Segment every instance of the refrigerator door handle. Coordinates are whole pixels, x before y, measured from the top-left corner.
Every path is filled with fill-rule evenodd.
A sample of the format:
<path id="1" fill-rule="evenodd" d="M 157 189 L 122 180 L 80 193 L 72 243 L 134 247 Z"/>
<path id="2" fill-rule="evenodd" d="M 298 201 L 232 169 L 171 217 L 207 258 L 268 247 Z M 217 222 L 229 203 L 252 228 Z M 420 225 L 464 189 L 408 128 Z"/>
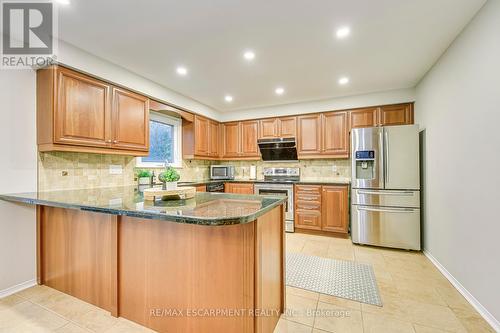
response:
<path id="1" fill-rule="evenodd" d="M 383 192 L 364 190 L 358 190 L 358 194 L 365 195 L 383 195 L 402 196 L 413 196 L 414 194 L 415 193 L 411 191 L 391 192 L 386 192 L 388 191 Z"/>
<path id="2" fill-rule="evenodd" d="M 384 176 L 386 184 L 389 180 L 389 141 L 388 132 L 384 129 L 384 167 L 385 174 Z"/>
<path id="3" fill-rule="evenodd" d="M 367 211 L 378 212 L 397 213 L 411 213 L 416 211 L 415 209 L 409 208 L 380 208 L 370 207 L 361 206 L 357 207 L 358 210 Z"/>
<path id="4" fill-rule="evenodd" d="M 379 170 L 378 174 L 381 180 L 382 186 L 381 190 L 382 189 L 386 188 L 385 181 L 386 183 L 385 177 L 386 179 L 385 160 L 385 149 L 384 128 L 380 128 L 379 141 L 379 151 L 381 152 L 379 160 L 379 164 L 378 166 Z"/>

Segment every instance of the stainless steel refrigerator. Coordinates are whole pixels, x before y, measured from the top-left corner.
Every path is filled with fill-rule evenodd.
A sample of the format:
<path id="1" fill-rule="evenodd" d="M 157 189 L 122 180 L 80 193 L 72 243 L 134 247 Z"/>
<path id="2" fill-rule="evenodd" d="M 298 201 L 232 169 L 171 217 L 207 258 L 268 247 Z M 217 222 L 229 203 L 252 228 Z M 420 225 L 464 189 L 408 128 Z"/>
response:
<path id="1" fill-rule="evenodd" d="M 420 229 L 420 184 L 419 161 L 419 132 L 418 125 L 397 126 L 352 129 L 351 136 L 352 168 L 351 199 L 351 235 L 353 243 L 372 245 L 413 250 L 421 250 Z"/>

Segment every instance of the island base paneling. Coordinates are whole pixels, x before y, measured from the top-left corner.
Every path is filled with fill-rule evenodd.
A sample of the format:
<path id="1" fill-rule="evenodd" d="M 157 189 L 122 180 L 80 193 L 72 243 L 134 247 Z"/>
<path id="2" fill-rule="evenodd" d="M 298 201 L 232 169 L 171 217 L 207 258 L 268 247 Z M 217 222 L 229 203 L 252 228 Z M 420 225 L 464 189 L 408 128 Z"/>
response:
<path id="1" fill-rule="evenodd" d="M 254 253 L 253 249 L 254 229 L 253 223 L 218 227 L 213 228 L 204 226 L 180 224 L 156 220 L 142 220 L 135 218 L 123 217 L 120 223 L 119 237 L 120 241 L 119 250 L 120 261 L 119 268 L 119 301 L 120 315 L 159 332 L 253 332 L 253 318 L 249 316 L 215 317 L 204 313 L 188 315 L 188 311 L 202 311 L 214 309 L 253 309 L 254 275 Z"/>
<path id="2" fill-rule="evenodd" d="M 38 220 L 39 282 L 107 310 L 113 315 L 123 317 L 160 332 L 272 332 L 284 310 L 284 205 L 279 205 L 250 223 L 221 226 L 207 226 L 122 216 L 72 209 L 38 206 Z"/>
<path id="3" fill-rule="evenodd" d="M 104 309 L 117 316 L 117 216 L 76 210 L 43 206 L 39 206 L 38 211 L 39 234 L 38 238 L 39 244 L 38 279 L 40 283 L 48 286 Z"/>

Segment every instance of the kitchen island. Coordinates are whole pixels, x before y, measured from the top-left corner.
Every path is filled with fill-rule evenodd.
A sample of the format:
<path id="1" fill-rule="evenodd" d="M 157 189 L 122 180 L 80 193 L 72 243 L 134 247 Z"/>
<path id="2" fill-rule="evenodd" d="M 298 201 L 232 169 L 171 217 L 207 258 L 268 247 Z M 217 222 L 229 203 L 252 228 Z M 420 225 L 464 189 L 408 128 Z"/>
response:
<path id="1" fill-rule="evenodd" d="M 108 310 L 112 315 L 123 317 L 160 332 L 272 332 L 284 308 L 284 198 L 220 193 L 197 193 L 194 199 L 147 202 L 135 187 L 57 191 L 0 195 L 0 199 L 37 205 L 38 282 Z"/>

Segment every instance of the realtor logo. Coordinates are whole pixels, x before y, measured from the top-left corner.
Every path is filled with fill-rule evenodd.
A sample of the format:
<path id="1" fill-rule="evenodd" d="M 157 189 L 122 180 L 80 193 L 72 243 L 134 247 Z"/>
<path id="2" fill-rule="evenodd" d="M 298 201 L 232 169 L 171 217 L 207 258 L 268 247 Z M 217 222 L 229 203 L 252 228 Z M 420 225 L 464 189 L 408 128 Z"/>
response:
<path id="1" fill-rule="evenodd" d="M 54 20 L 55 16 L 52 2 L 19 2 L 5 1 L 1 3 L 2 11 L 2 57 L 1 68 L 28 68 L 46 66 L 54 63 L 54 43 L 55 27 Z"/>

